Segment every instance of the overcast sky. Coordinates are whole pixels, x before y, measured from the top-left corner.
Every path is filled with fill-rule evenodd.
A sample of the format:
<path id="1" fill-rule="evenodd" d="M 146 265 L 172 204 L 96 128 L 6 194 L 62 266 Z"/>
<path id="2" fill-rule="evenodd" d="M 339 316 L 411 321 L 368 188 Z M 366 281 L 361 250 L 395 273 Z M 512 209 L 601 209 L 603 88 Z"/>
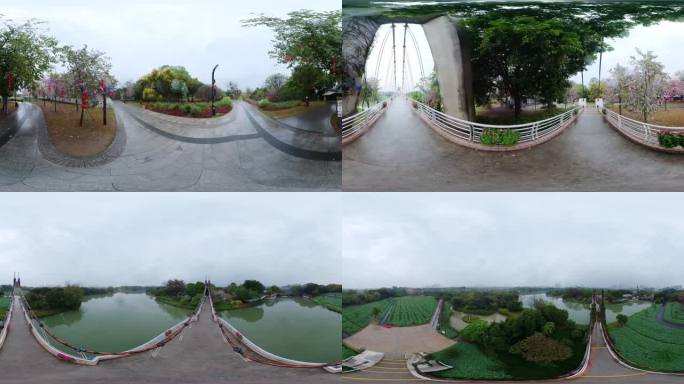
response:
<path id="1" fill-rule="evenodd" d="M 265 78 L 272 73 L 290 73 L 287 69 L 268 56 L 274 34 L 267 27 L 243 28 L 241 21 L 261 12 L 269 16 L 285 17 L 289 12 L 304 9 L 327 11 L 340 9 L 342 0 L 261 0 L 239 1 L 211 0 L 120 0 L 114 1 L 66 0 L 59 1 L 41 0 L 24 0 L 20 1 L 4 1 L 0 13 L 7 18 L 22 20 L 33 18 L 46 21 L 51 34 L 63 44 L 80 47 L 84 44 L 107 53 L 112 58 L 113 74 L 122 84 L 128 80 L 134 81 L 152 69 L 165 64 L 185 66 L 193 76 L 206 83 L 211 81 L 211 70 L 215 64 L 219 64 L 216 75 L 218 85 L 224 89 L 229 80 L 236 81 L 241 88 L 261 86 Z"/>
<path id="2" fill-rule="evenodd" d="M 315 283 L 339 283 L 341 279 L 341 201 L 338 194 L 324 193 L 229 193 L 172 193 L 82 194 L 78 193 L 20 194 L 5 193 L 1 195 L 0 248 L 0 270 L 3 274 L 0 284 L 11 284 L 12 272 L 20 271 L 23 284 L 28 286 L 59 285 L 69 282 L 85 285 L 158 285 L 169 278 L 180 278 L 189 281 L 203 280 L 207 275 L 216 284 L 225 285 L 229 282 L 256 278 L 266 284 Z"/>
<path id="3" fill-rule="evenodd" d="M 440 194 L 436 193 L 410 194 L 345 194 L 343 226 L 343 287 L 348 288 L 373 288 L 392 285 L 418 287 L 435 285 L 448 286 L 520 286 L 583 285 L 600 287 L 645 285 L 660 286 L 684 284 L 682 268 L 684 221 L 672 206 L 681 196 L 669 194 L 603 193 L 539 193 L 535 194 L 513 193 Z"/>
<path id="4" fill-rule="evenodd" d="M 642 52 L 653 51 L 658 61 L 664 64 L 664 70 L 671 75 L 680 70 L 684 70 L 684 63 L 682 59 L 681 45 L 684 40 L 684 22 L 676 22 L 664 21 L 647 27 L 643 26 L 637 26 L 630 30 L 628 36 L 616 39 L 610 39 L 606 41 L 615 50 L 604 53 L 603 58 L 601 79 L 606 79 L 610 77 L 609 70 L 615 67 L 618 63 L 623 66 L 631 67 L 630 62 L 630 56 L 637 56 L 635 48 L 639 48 Z M 590 65 L 584 75 L 586 86 L 592 78 L 598 78 L 599 72 L 598 59 Z M 581 74 L 577 74 L 570 79 L 577 83 L 581 83 Z"/>

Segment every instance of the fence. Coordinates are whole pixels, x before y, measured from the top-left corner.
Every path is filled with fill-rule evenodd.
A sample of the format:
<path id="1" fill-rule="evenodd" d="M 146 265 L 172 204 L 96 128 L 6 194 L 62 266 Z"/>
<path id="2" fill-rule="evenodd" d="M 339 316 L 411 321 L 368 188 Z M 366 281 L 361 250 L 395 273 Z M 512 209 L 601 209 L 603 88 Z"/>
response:
<path id="1" fill-rule="evenodd" d="M 11 321 L 13 313 L 14 305 L 14 293 L 12 293 L 9 307 L 7 311 L 7 315 L 4 321 L 4 325 L 3 328 L 0 332 L 0 350 L 2 347 L 6 339 L 7 335 L 9 331 Z"/>
<path id="2" fill-rule="evenodd" d="M 621 115 L 605 107 L 599 109 L 609 123 L 621 133 L 633 141 L 654 149 L 671 152 L 684 153 L 684 147 L 665 148 L 659 144 L 659 134 L 666 132 L 670 132 L 680 134 L 684 134 L 684 127 L 673 127 L 663 126 L 641 122 Z"/>
<path id="3" fill-rule="evenodd" d="M 342 119 L 342 144 L 344 145 L 350 143 L 360 136 L 385 112 L 390 101 L 388 100 L 376 104 L 363 111 Z"/>
<path id="4" fill-rule="evenodd" d="M 421 118 L 443 136 L 449 140 L 472 148 L 497 151 L 521 149 L 545 142 L 559 133 L 568 125 L 574 122 L 583 109 L 582 107 L 577 107 L 553 117 L 539 121 L 515 125 L 495 125 L 485 124 L 464 120 L 445 114 L 417 101 L 413 101 L 416 111 Z M 518 143 L 510 146 L 494 145 L 485 145 L 480 142 L 483 132 L 489 129 L 510 130 L 519 133 L 520 137 Z"/>

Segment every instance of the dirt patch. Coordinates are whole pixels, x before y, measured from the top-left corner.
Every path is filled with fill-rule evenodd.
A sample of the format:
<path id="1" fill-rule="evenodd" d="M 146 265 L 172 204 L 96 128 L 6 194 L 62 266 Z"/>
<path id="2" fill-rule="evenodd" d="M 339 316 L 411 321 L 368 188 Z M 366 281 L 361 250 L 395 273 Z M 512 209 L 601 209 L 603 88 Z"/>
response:
<path id="1" fill-rule="evenodd" d="M 418 326 L 385 328 L 376 324 L 371 324 L 359 332 L 345 339 L 344 342 L 355 349 L 366 349 L 379 352 L 396 354 L 397 353 L 436 352 L 455 344 L 456 342 L 441 335 L 428 324 Z"/>
<path id="2" fill-rule="evenodd" d="M 37 104 L 43 111 L 51 144 L 60 152 L 75 157 L 86 157 L 98 155 L 106 150 L 114 141 L 116 134 L 116 118 L 113 109 L 107 109 L 107 126 L 103 125 L 101 108 L 86 109 L 83 121 L 83 126 L 79 126 L 81 110 L 76 110 L 76 105 L 57 103 L 56 112 L 54 103 L 49 103 L 38 102 Z"/>
<path id="3" fill-rule="evenodd" d="M 650 117 L 648 123 L 658 125 L 674 127 L 684 127 L 684 109 L 682 109 L 681 105 L 674 104 L 669 106 L 667 111 L 662 110 L 656 111 L 652 117 Z M 622 115 L 631 119 L 643 122 L 643 116 L 639 113 L 630 111 L 623 107 L 622 111 Z M 609 108 L 615 112 L 619 111 L 617 107 Z"/>
<path id="4" fill-rule="evenodd" d="M 277 119 L 281 119 L 300 115 L 312 109 L 324 107 L 327 103 L 323 101 L 312 101 L 308 107 L 303 104 L 295 107 L 290 108 L 280 109 L 260 108 L 261 112 L 273 118 Z"/>

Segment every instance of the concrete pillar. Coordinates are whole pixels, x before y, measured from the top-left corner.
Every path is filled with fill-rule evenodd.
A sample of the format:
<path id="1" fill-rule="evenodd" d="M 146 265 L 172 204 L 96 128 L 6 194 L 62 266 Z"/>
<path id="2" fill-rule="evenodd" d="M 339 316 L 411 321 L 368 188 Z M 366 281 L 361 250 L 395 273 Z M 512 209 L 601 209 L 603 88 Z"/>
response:
<path id="1" fill-rule="evenodd" d="M 441 16 L 422 25 L 424 29 L 434 61 L 445 113 L 452 116 L 474 122 L 475 114 L 474 101 L 472 85 L 472 72 L 470 58 L 470 49 L 460 33 L 457 21 L 447 16 Z"/>
<path id="2" fill-rule="evenodd" d="M 366 61 L 370 53 L 376 33 L 380 26 L 379 22 L 372 18 L 364 17 L 348 17 L 343 20 L 343 39 L 342 50 L 344 62 L 343 65 L 343 90 L 344 94 L 343 107 L 343 115 L 346 116 L 354 112 L 358 99 L 358 93 L 364 76 Z"/>

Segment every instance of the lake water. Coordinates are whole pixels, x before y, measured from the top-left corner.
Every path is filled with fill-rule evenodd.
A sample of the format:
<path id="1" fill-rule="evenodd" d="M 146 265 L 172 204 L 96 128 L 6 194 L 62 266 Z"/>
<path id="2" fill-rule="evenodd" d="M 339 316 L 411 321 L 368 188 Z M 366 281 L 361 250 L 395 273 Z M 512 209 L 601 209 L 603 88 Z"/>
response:
<path id="1" fill-rule="evenodd" d="M 565 301 L 561 298 L 551 297 L 545 293 L 541 294 L 520 295 L 520 298 L 525 308 L 533 307 L 535 300 L 540 299 L 552 304 L 561 309 L 568 311 L 569 318 L 580 324 L 588 325 L 590 320 L 590 305 L 587 304 Z M 606 319 L 608 323 L 615 322 L 618 314 L 624 314 L 629 316 L 650 306 L 651 302 L 630 302 L 621 304 L 606 304 Z"/>
<path id="2" fill-rule="evenodd" d="M 151 297 L 143 293 L 116 293 L 110 296 L 94 296 L 86 299 L 78 311 L 69 311 L 40 319 L 54 334 L 73 345 L 104 352 L 119 352 L 134 348 L 150 340 L 163 332 L 167 329 L 188 317 L 191 311 L 157 302 Z M 62 345 L 53 341 L 53 345 L 65 351 Z M 73 350 L 65 350 L 73 354 Z"/>
<path id="3" fill-rule="evenodd" d="M 267 351 L 283 357 L 306 362 L 335 362 L 340 360 L 341 315 L 306 299 L 279 299 L 267 301 L 257 306 L 235 310 L 220 312 L 220 316 L 226 320 L 253 342 L 263 349 Z"/>

